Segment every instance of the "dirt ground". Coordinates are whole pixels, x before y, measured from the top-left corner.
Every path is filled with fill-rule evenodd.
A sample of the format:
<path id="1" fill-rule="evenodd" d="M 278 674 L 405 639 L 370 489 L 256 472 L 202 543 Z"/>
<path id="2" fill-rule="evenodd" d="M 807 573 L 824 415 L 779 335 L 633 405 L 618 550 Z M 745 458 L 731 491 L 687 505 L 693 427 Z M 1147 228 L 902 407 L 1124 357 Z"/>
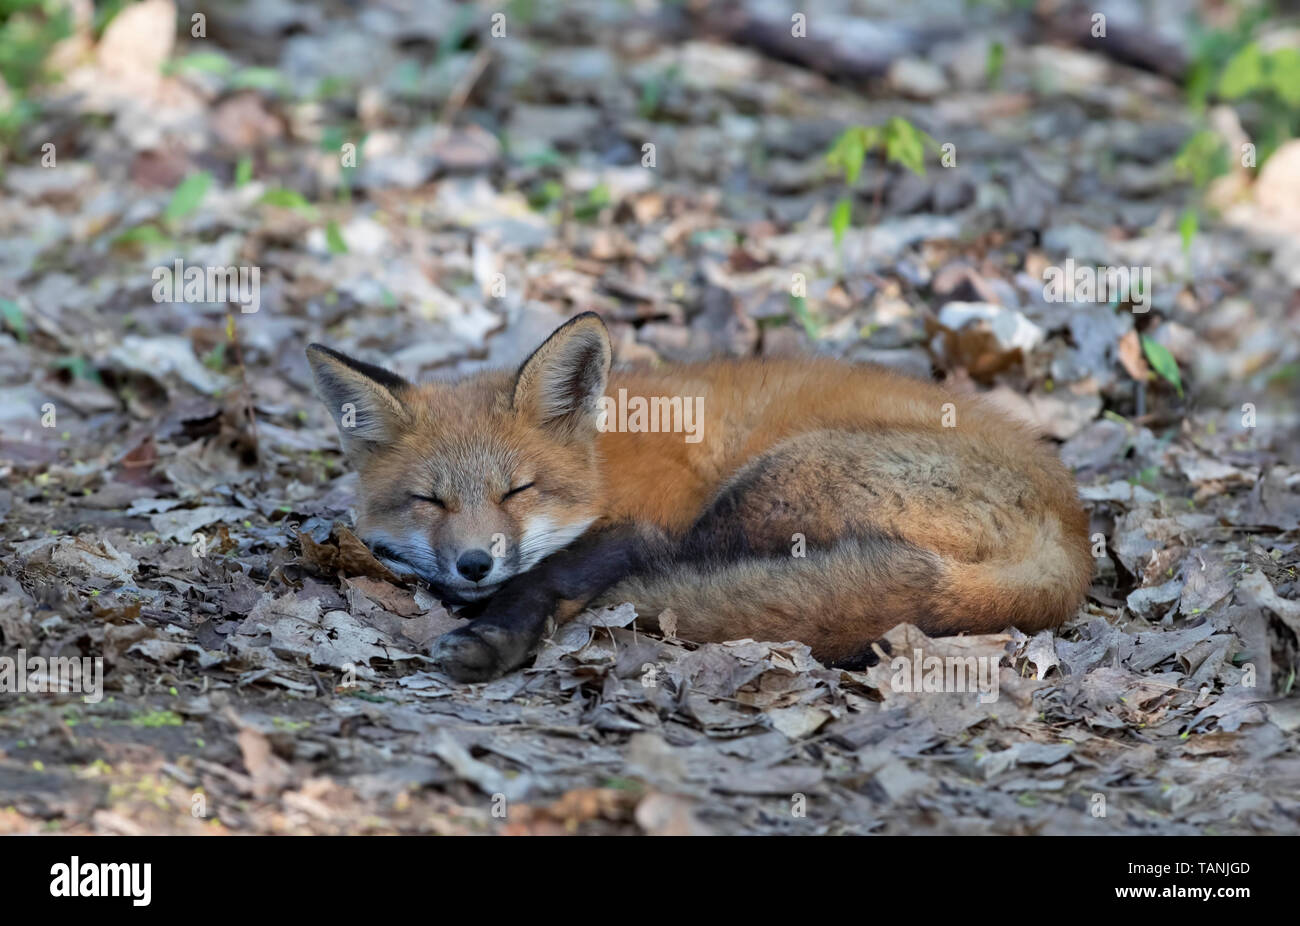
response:
<path id="1" fill-rule="evenodd" d="M 1209 834 L 1300 833 L 1300 576 L 1300 142 L 1281 144 L 1257 170 L 1232 167 L 1200 185 L 1188 143 L 1205 119 L 1228 145 L 1244 130 L 1227 105 L 1200 112 L 1186 100 L 1190 30 L 1116 17 L 1110 42 L 1081 41 L 1067 18 L 1012 4 L 817 2 L 803 35 L 780 3 L 524 2 L 493 8 L 449 2 L 257 2 L 208 9 L 147 0 L 100 24 L 80 20 L 55 51 L 59 73 L 28 92 L 39 106 L 5 134 L 0 204 L 0 657 L 102 659 L 102 700 L 41 690 L 41 672 L 0 693 L 0 833 L 282 833 Z M 318 340 L 416 379 L 517 363 L 555 324 L 583 309 L 601 312 L 625 364 L 812 351 L 885 364 L 995 399 L 1050 434 L 1077 475 L 1097 545 L 1097 577 L 1087 605 L 1058 632 L 924 640 L 906 625 L 889 635 L 894 653 L 981 657 L 997 667 L 998 694 L 898 690 L 889 662 L 860 673 L 823 668 L 795 641 L 698 645 L 635 630 L 630 607 L 587 613 L 549 638 L 533 666 L 486 685 L 459 686 L 431 668 L 429 643 L 461 620 L 378 564 L 350 532 L 353 489 L 330 418 L 313 396 L 303 347 Z M 257 269 L 257 300 L 159 299 L 159 271 L 184 266 Z M 1150 287 L 1054 301 L 1043 281 L 1058 268 L 1129 268 Z M 827 155 L 849 126 L 885 126 L 893 118 L 900 157 L 868 149 L 852 182 Z M 923 173 L 909 167 L 909 142 L 923 145 Z"/>

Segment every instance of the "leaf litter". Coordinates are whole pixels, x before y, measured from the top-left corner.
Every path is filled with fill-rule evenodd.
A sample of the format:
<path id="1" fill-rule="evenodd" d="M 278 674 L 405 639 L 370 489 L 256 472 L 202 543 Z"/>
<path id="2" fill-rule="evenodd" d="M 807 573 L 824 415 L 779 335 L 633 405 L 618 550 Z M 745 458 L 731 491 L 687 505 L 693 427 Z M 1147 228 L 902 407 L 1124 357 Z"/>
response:
<path id="1" fill-rule="evenodd" d="M 1295 404 L 1300 312 L 1286 239 L 1257 233 L 1288 201 L 1260 189 L 1183 243 L 1174 222 L 1186 189 L 1151 161 L 1175 154 L 1192 127 L 1163 64 L 1141 73 L 1095 49 L 1064 51 L 1019 11 L 991 12 L 975 26 L 937 7 L 915 21 L 958 26 L 963 42 L 934 42 L 911 24 L 880 22 L 891 41 L 851 42 L 852 4 L 833 0 L 817 15 L 849 25 L 815 47 L 773 41 L 789 28 L 765 4 L 737 4 L 734 17 L 669 5 L 582 4 L 581 16 L 539 5 L 509 42 L 486 44 L 487 18 L 456 34 L 448 3 L 323 15 L 313 3 L 253 4 L 210 11 L 213 40 L 188 40 L 170 0 L 152 0 L 123 10 L 42 96 L 45 116 L 4 150 L 0 351 L 0 639 L 5 654 L 104 658 L 103 701 L 56 693 L 0 694 L 0 832 L 479 833 L 1294 833 L 1299 831 L 1300 415 Z M 1090 603 L 1058 632 L 927 639 L 905 624 L 886 636 L 879 664 L 859 672 L 824 668 L 795 640 L 695 645 L 676 638 L 674 615 L 654 615 L 662 634 L 638 629 L 629 605 L 585 614 L 551 632 L 532 666 L 486 685 L 456 686 L 429 663 L 430 642 L 464 620 L 376 560 L 350 530 L 354 491 L 328 418 L 312 397 L 303 346 L 319 339 L 409 376 L 450 376 L 517 362 L 559 321 L 581 308 L 601 311 L 625 361 L 818 351 L 889 364 L 993 399 L 1061 441 L 1101 543 Z M 847 209 L 824 154 L 847 125 L 880 125 L 900 113 L 960 152 L 957 168 L 914 176 L 900 163 L 866 157 Z M 1149 316 L 1127 304 L 1062 305 L 1044 299 L 1043 269 L 1064 258 L 1155 268 Z M 175 261 L 259 267 L 260 307 L 154 301 L 152 272 Z M 984 690 L 927 691 L 929 665 L 979 665 Z M 41 140 L 58 130 L 58 169 L 37 169 Z M 806 276 L 807 297 L 789 297 L 791 273 Z M 656 168 L 641 166 L 644 140 L 656 142 Z M 345 142 L 358 148 L 355 170 L 335 153 Z"/>

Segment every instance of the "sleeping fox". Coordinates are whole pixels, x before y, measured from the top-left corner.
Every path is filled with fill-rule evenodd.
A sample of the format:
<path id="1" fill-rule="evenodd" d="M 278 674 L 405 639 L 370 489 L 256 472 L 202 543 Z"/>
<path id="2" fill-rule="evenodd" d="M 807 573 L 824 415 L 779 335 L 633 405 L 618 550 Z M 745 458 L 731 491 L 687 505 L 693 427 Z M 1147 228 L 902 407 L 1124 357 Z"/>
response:
<path id="1" fill-rule="evenodd" d="M 671 608 L 680 638 L 701 643 L 745 638 L 802 641 L 824 664 L 856 668 L 872 662 L 872 644 L 898 623 L 910 622 L 931 635 L 1053 627 L 1076 612 L 1093 575 L 1086 520 L 1072 478 L 1047 443 L 985 403 L 878 367 L 822 359 L 720 360 L 644 372 L 612 371 L 609 333 L 596 313 L 583 313 L 558 328 L 516 371 L 482 372 L 456 382 L 414 385 L 388 371 L 314 343 L 307 350 L 318 394 L 337 422 L 345 454 L 359 473 L 358 535 L 389 568 L 424 579 L 449 604 L 478 603 L 478 618 L 438 639 L 432 653 L 442 670 L 461 682 L 490 680 L 527 662 L 552 621 L 563 621 L 588 606 L 632 602 L 643 626 L 657 629 L 657 617 Z M 678 408 L 700 412 L 687 433 L 682 431 Z M 647 423 L 645 405 L 660 413 Z"/>

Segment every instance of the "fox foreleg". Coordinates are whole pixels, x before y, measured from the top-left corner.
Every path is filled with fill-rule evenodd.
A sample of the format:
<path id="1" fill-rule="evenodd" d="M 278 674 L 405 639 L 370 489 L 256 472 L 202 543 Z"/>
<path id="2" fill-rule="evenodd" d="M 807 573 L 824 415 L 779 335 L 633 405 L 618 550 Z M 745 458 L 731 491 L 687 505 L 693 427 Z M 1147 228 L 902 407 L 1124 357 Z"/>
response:
<path id="1" fill-rule="evenodd" d="M 514 577 L 489 599 L 477 619 L 438 638 L 431 654 L 442 671 L 461 682 L 479 682 L 494 679 L 526 662 L 540 642 L 552 617 L 563 619 L 577 613 L 602 592 L 629 575 L 646 570 L 662 553 L 665 543 L 659 535 L 637 525 L 625 524 L 591 531 L 566 548 L 555 553 L 530 570 Z"/>

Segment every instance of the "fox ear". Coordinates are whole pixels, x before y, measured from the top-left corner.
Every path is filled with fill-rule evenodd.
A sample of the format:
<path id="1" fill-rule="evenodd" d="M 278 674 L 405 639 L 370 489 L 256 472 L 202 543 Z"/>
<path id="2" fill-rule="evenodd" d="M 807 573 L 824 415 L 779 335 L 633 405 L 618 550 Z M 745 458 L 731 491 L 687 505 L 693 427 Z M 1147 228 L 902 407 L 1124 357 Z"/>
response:
<path id="1" fill-rule="evenodd" d="M 354 459 L 370 450 L 372 445 L 392 441 L 410 418 L 398 395 L 411 384 L 402 378 L 380 367 L 357 360 L 320 344 L 310 344 L 306 351 L 314 378 L 316 393 L 329 411 L 338 427 L 345 454 Z"/>
<path id="2" fill-rule="evenodd" d="M 594 421 L 600 398 L 604 395 L 612 354 L 608 331 L 599 316 L 592 312 L 586 312 L 573 318 L 557 329 L 522 365 L 516 378 L 513 401 L 514 408 L 543 425 L 575 427 Z"/>

